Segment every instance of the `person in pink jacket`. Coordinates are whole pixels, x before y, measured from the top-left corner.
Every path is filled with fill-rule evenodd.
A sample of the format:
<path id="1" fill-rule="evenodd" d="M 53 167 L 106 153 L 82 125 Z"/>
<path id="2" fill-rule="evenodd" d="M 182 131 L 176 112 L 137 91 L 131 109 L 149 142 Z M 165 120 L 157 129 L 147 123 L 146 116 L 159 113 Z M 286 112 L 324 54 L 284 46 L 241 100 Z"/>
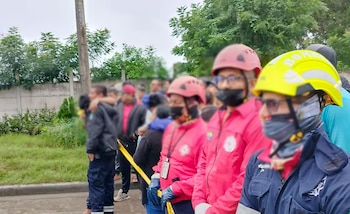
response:
<path id="1" fill-rule="evenodd" d="M 160 155 L 160 160 L 157 165 L 153 167 L 155 173 L 151 178 L 151 183 L 148 189 L 148 197 L 154 205 L 162 205 L 164 211 L 165 202 L 170 201 L 176 214 L 190 214 L 194 213 L 191 201 L 194 183 L 194 176 L 196 173 L 196 168 L 203 143 L 206 137 L 206 124 L 200 116 L 198 107 L 200 103 L 205 103 L 205 88 L 201 81 L 194 77 L 190 76 L 184 76 L 176 79 L 172 82 L 167 92 L 170 99 L 170 114 L 173 120 L 167 127 L 164 132 L 163 137 L 162 149 Z M 156 190 L 160 188 L 162 191 L 162 197 L 161 199 L 156 196 Z"/>
<path id="2" fill-rule="evenodd" d="M 251 48 L 242 44 L 234 44 L 226 47 L 220 51 L 215 60 L 212 71 L 212 75 L 214 75 L 219 90 L 216 96 L 225 106 L 216 112 L 208 123 L 207 136 L 199 161 L 192 200 L 192 204 L 195 209 L 195 214 L 213 213 L 218 214 L 235 213 L 240 199 L 245 173 L 245 169 L 250 157 L 253 153 L 270 145 L 270 140 L 264 137 L 258 115 L 261 105 L 250 93 L 256 82 L 256 78 L 261 70 L 261 66 L 259 58 L 256 52 Z"/>

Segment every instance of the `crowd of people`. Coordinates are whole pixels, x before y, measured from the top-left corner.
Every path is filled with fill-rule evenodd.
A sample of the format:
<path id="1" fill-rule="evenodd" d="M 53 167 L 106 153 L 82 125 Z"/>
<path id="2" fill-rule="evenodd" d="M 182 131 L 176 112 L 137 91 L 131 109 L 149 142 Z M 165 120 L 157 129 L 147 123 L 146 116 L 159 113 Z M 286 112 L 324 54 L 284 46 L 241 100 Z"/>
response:
<path id="1" fill-rule="evenodd" d="M 114 208 L 113 203 L 128 200 L 132 166 L 117 147 L 116 138 L 120 141 L 137 164 L 150 179 L 150 184 L 138 175 L 142 198 L 141 202 L 144 206 L 147 214 L 160 214 L 169 213 L 169 203 L 173 214 L 222 214 L 237 213 L 241 214 L 276 213 L 350 213 L 350 207 L 350 134 L 347 130 L 350 123 L 350 91 L 349 82 L 337 72 L 337 55 L 333 49 L 327 45 L 317 44 L 310 45 L 304 50 L 296 50 L 279 55 L 262 68 L 259 57 L 255 50 L 243 44 L 232 44 L 222 49 L 215 58 L 211 73 L 213 79 L 206 80 L 190 76 L 182 76 L 164 82 L 158 79 L 152 80 L 149 86 L 126 81 L 121 88 L 96 85 L 92 87 L 88 95 L 81 95 L 79 103 L 80 108 L 84 110 L 83 118 L 87 133 L 86 151 L 89 159 L 88 178 L 89 192 L 85 214 L 112 214 Z M 120 176 L 122 181 L 122 188 L 114 191 L 114 183 Z"/>

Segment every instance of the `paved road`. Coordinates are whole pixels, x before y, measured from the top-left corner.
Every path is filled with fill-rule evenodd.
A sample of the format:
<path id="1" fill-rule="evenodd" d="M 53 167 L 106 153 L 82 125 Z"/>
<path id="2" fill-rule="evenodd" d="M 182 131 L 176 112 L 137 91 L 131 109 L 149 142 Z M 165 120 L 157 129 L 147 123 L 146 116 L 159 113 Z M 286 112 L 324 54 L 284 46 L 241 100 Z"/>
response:
<path id="1" fill-rule="evenodd" d="M 86 200 L 87 192 L 81 192 L 79 193 L 51 194 L 30 195 L 18 196 L 8 196 L 0 197 L 0 214 L 82 214 L 85 209 Z M 116 202 L 115 205 L 115 210 L 114 208 L 116 214 L 144 214 L 145 212 L 143 207 L 140 203 L 141 193 L 138 189 L 134 189 L 129 191 L 131 199 L 121 202 Z"/>

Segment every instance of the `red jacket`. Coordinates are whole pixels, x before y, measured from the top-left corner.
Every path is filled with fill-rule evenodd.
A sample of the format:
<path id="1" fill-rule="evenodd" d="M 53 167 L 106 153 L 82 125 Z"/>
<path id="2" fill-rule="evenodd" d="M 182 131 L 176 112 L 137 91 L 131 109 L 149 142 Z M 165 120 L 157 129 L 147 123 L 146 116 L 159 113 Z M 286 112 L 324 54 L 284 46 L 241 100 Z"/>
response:
<path id="1" fill-rule="evenodd" d="M 152 168 L 156 172 L 161 172 L 163 163 L 167 158 L 169 151 L 171 154 L 169 160 L 170 165 L 168 175 L 166 179 L 160 178 L 161 189 L 163 190 L 172 184 L 172 189 L 176 198 L 170 202 L 174 203 L 185 200 L 191 200 L 194 183 L 194 176 L 196 173 L 196 168 L 203 143 L 206 137 L 206 123 L 200 118 L 187 125 L 178 125 L 173 122 L 167 126 L 164 132 L 162 140 L 162 148 L 159 161 L 157 165 Z"/>
<path id="2" fill-rule="evenodd" d="M 216 112 L 208 123 L 207 139 L 200 157 L 192 201 L 194 209 L 199 203 L 209 203 L 211 206 L 206 213 L 218 213 L 222 214 L 229 213 L 235 213 L 240 199 L 245 173 L 245 169 L 250 157 L 253 153 L 270 145 L 271 141 L 264 136 L 262 130 L 258 114 L 261 106 L 254 97 L 248 101 L 235 109 L 223 124 L 223 120 L 226 110 L 221 110 Z"/>

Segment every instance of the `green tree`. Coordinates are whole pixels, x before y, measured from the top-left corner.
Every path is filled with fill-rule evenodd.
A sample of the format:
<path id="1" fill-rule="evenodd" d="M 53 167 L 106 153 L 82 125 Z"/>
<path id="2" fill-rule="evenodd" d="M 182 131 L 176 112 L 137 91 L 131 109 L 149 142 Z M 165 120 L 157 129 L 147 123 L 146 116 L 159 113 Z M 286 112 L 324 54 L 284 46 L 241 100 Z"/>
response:
<path id="1" fill-rule="evenodd" d="M 157 56 L 153 47 L 147 47 L 144 49 L 129 45 L 123 43 L 123 47 L 121 52 L 116 52 L 113 57 L 112 57 L 105 62 L 101 68 L 95 69 L 92 70 L 93 78 L 94 81 L 100 80 L 111 79 L 117 79 L 121 78 L 121 72 L 123 68 L 126 73 L 126 79 L 154 78 L 155 77 L 165 79 L 168 77 L 168 72 L 164 66 L 164 62 L 161 58 Z"/>
<path id="2" fill-rule="evenodd" d="M 111 53 L 115 47 L 114 42 L 110 41 L 111 37 L 109 29 L 99 29 L 93 32 L 87 29 L 87 33 L 88 53 L 89 57 L 90 67 L 93 68 L 100 63 L 102 58 Z M 78 70 L 79 64 L 77 40 L 77 35 L 72 33 L 66 40 L 64 50 L 61 57 L 67 67 Z"/>
<path id="3" fill-rule="evenodd" d="M 24 51 L 26 44 L 25 44 L 16 27 L 9 28 L 9 30 L 7 35 L 0 39 L 0 88 L 9 88 L 14 85 L 19 84 L 20 80 L 20 75 L 24 68 L 24 61 L 25 55 Z"/>
<path id="4" fill-rule="evenodd" d="M 327 41 L 331 37 L 336 36 L 339 38 L 343 37 L 350 29 L 350 1 L 346 0 L 321 0 L 327 7 L 327 12 L 317 11 L 314 16 L 317 22 L 319 27 L 313 31 L 312 30 L 313 36 L 313 42 L 323 43 Z"/>
<path id="5" fill-rule="evenodd" d="M 62 62 L 60 59 L 61 53 L 62 55 L 63 46 L 57 37 L 56 37 L 50 32 L 46 33 L 41 33 L 41 37 L 39 41 L 35 41 L 28 44 L 26 51 L 26 58 L 25 69 L 22 75 L 23 87 L 30 88 L 34 84 L 48 83 L 59 82 L 69 82 L 69 75 L 64 71 L 64 67 Z"/>
<path id="6" fill-rule="evenodd" d="M 316 12 L 324 11 L 327 9 L 324 3 L 319 0 L 304 1 L 299 0 L 205 0 L 203 4 L 193 4 L 190 8 L 180 7 L 177 12 L 178 16 L 171 19 L 170 24 L 173 30 L 173 35 L 181 39 L 181 43 L 173 49 L 174 54 L 186 57 L 188 63 L 187 68 L 193 74 L 208 75 L 213 59 L 220 49 L 229 44 L 234 43 L 243 43 L 255 49 L 261 58 L 263 64 L 279 54 L 296 48 L 301 45 L 310 32 L 315 31 L 318 27 L 317 23 L 313 16 Z"/>
<path id="7" fill-rule="evenodd" d="M 68 71 L 73 70 L 77 71 L 79 66 L 78 61 L 78 55 L 77 38 L 75 34 L 71 35 L 64 44 L 50 32 L 41 34 L 41 38 L 37 41 L 30 42 L 26 45 L 20 35 L 17 28 L 14 27 L 9 29 L 9 33 L 0 40 L 0 88 L 8 88 L 14 85 L 21 85 L 28 90 L 35 84 L 58 82 L 69 82 L 69 75 Z M 90 63 L 92 66 L 99 64 L 101 60 L 112 51 L 114 47 L 114 43 L 110 41 L 110 32 L 106 28 L 92 32 L 88 31 L 87 33 Z"/>

